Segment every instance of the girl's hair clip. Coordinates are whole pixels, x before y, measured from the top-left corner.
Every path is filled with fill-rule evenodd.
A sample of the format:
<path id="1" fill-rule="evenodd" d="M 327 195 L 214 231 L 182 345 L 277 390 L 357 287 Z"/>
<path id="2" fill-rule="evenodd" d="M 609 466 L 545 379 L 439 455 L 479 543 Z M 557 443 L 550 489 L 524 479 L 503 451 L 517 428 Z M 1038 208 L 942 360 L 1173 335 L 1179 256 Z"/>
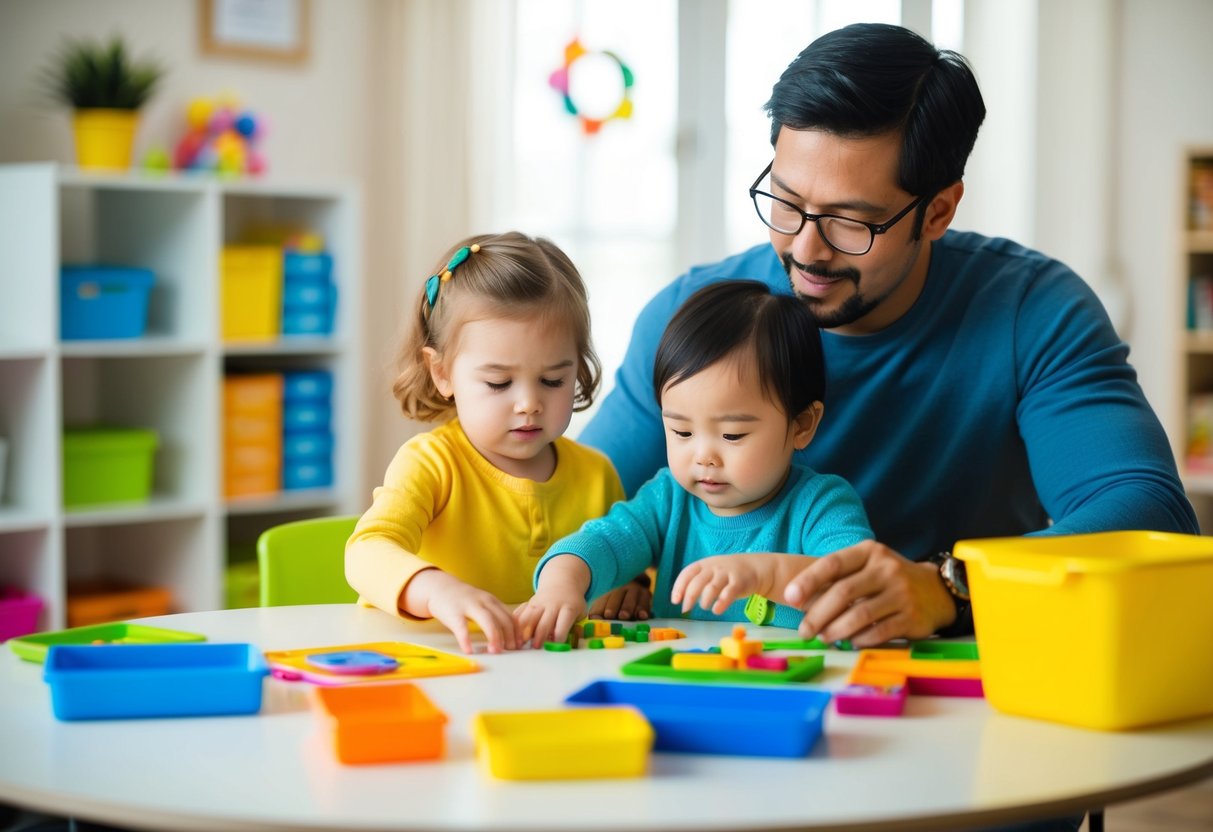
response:
<path id="1" fill-rule="evenodd" d="M 429 276 L 425 284 L 425 294 L 428 307 L 431 311 L 437 301 L 441 284 L 452 277 L 455 269 L 461 264 L 467 260 L 471 253 L 480 252 L 480 247 L 477 243 L 470 246 L 463 246 L 454 253 L 441 273 Z"/>

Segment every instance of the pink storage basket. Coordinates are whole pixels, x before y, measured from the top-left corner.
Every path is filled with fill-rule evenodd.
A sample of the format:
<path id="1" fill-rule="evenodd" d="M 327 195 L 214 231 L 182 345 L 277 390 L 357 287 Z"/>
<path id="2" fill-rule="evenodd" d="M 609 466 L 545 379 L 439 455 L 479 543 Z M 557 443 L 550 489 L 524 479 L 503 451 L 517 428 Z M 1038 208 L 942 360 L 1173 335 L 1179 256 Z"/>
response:
<path id="1" fill-rule="evenodd" d="M 42 599 L 37 596 L 12 587 L 0 587 L 0 642 L 36 631 L 39 614 L 43 605 Z"/>

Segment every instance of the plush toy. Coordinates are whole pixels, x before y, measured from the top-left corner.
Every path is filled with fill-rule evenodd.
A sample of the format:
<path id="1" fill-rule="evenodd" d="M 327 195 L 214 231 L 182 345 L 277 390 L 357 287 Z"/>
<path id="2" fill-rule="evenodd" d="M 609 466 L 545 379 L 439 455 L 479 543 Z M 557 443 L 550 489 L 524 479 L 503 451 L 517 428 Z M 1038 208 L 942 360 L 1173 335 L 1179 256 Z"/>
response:
<path id="1" fill-rule="evenodd" d="M 186 113 L 187 131 L 178 142 L 173 155 L 173 166 L 179 170 L 208 171 L 230 176 L 257 175 L 266 171 L 266 161 L 257 148 L 257 143 L 265 134 L 265 120 L 248 110 L 241 110 L 237 101 L 232 98 L 213 99 L 201 97 L 190 101 Z"/>

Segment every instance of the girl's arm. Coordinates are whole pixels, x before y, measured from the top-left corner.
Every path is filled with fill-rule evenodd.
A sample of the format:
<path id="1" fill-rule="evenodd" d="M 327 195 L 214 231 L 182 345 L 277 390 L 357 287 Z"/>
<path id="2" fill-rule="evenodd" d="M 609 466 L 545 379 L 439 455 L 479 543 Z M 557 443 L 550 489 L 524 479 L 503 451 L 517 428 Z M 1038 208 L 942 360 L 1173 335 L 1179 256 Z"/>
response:
<path id="1" fill-rule="evenodd" d="M 586 609 L 585 595 L 591 583 L 590 568 L 582 558 L 572 554 L 560 553 L 547 559 L 538 577 L 535 595 L 514 612 L 523 642 L 530 640 L 533 647 L 541 647 L 545 641 L 565 641 L 571 627 L 585 615 Z"/>

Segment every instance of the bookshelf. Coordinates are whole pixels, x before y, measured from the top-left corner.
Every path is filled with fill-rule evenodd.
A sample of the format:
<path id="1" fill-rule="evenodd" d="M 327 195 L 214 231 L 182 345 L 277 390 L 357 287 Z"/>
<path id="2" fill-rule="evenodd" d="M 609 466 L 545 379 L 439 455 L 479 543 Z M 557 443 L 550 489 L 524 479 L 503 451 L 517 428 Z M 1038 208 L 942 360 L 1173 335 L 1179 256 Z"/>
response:
<path id="1" fill-rule="evenodd" d="M 0 165 L 0 435 L 8 440 L 8 460 L 0 512 L 0 583 L 38 594 L 44 602 L 39 629 L 65 627 L 67 581 L 100 577 L 169 588 L 175 611 L 200 611 L 224 606 L 224 573 L 232 550 L 247 555 L 261 530 L 288 520 L 358 512 L 362 507 L 359 325 L 361 271 L 359 201 L 354 187 L 143 174 L 96 174 L 54 164 Z M 222 389 L 225 372 L 325 369 L 333 376 L 333 486 L 232 500 L 223 497 Z M 220 336 L 220 256 L 224 243 L 236 242 L 250 223 L 295 224 L 319 232 L 333 256 L 338 302 L 331 336 L 285 337 L 254 343 L 226 343 Z M 92 420 L 153 429 L 159 434 L 151 497 L 147 502 L 64 509 L 62 497 L 63 426 Z M 151 269 L 156 274 L 144 337 L 111 341 L 60 341 L 59 336 L 59 266 L 77 262 L 119 263 Z"/>
<path id="2" fill-rule="evenodd" d="M 1183 427 L 1180 452 L 1180 467 L 1185 486 L 1203 522 L 1213 508 L 1213 146 L 1188 148 L 1183 155 L 1181 177 L 1183 227 L 1181 231 L 1181 285 L 1184 299 L 1185 325 L 1181 341 L 1181 382 L 1180 423 Z"/>

